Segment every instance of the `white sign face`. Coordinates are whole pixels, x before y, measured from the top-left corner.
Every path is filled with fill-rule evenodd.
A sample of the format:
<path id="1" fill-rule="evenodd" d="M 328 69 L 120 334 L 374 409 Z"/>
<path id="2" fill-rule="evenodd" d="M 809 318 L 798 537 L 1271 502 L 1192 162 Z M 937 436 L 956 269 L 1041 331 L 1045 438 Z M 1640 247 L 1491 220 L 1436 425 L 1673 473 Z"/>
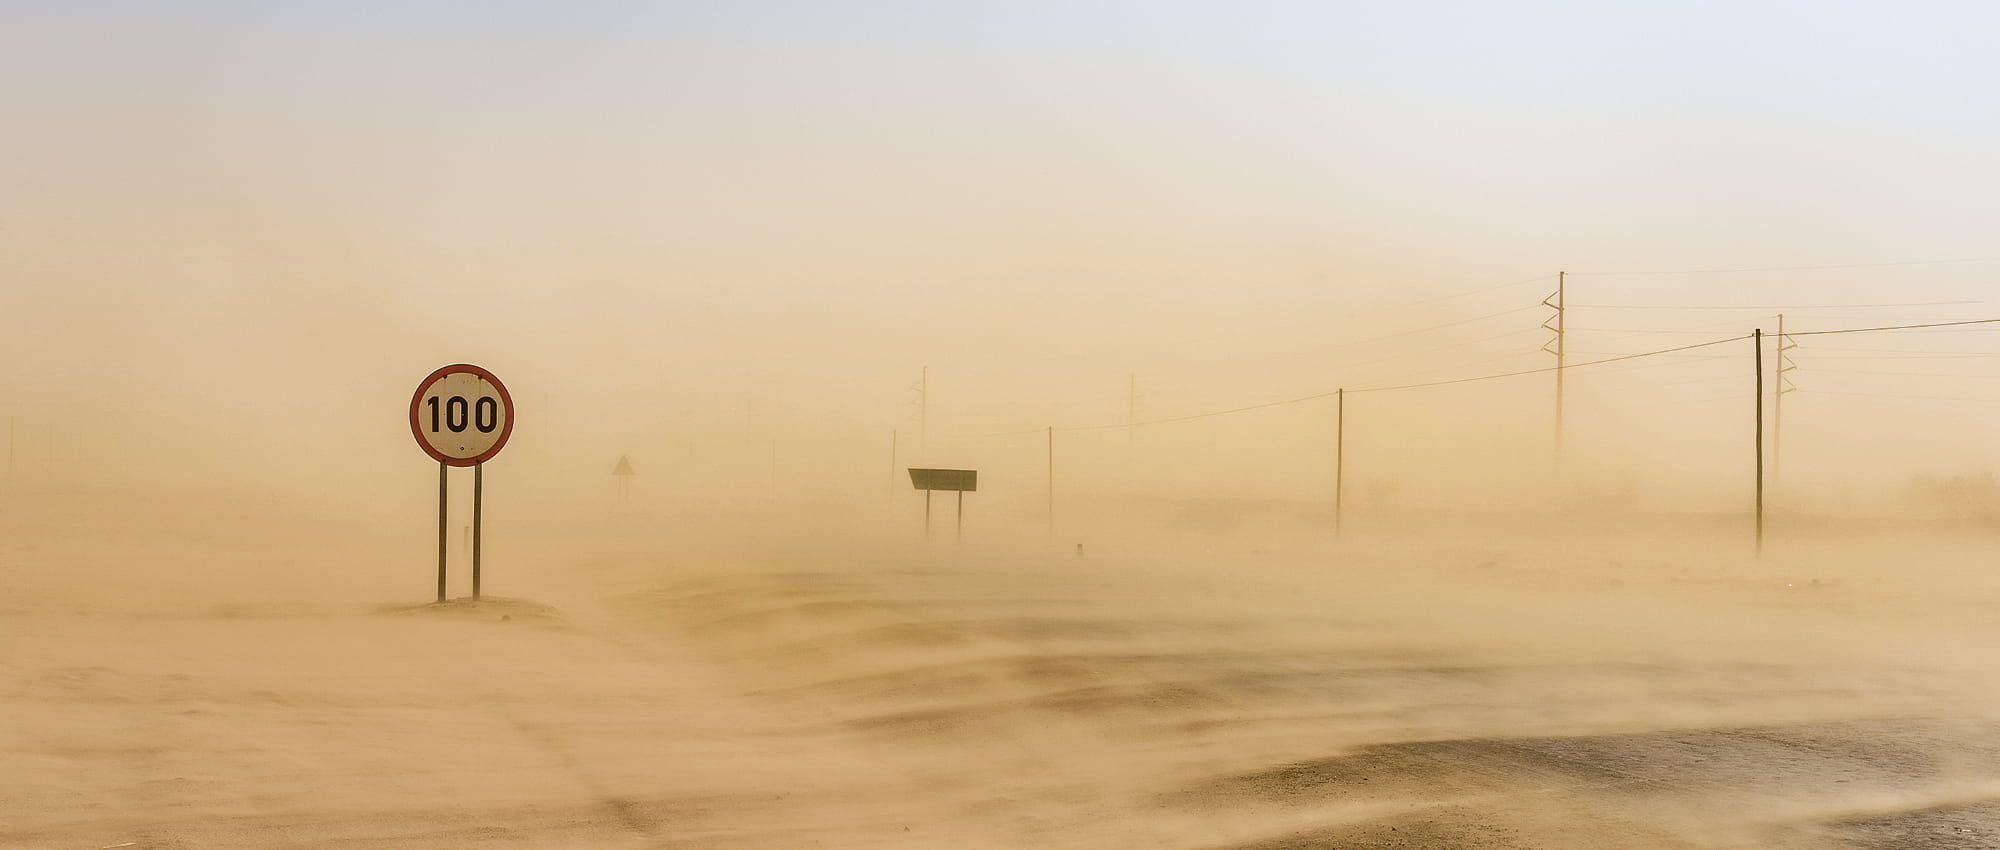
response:
<path id="1" fill-rule="evenodd" d="M 431 374 L 419 387 L 410 407 L 410 424 L 420 446 L 437 461 L 452 466 L 470 466 L 485 462 L 499 452 L 511 434 L 513 415 L 511 399 L 504 386 L 490 372 L 472 365 L 446 366 Z"/>

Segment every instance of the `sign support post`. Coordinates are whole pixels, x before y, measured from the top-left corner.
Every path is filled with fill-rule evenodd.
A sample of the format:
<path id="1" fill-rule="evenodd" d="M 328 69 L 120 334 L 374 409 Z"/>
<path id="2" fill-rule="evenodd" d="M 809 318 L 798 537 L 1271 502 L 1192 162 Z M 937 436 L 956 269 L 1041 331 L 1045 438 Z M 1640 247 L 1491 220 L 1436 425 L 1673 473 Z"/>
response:
<path id="1" fill-rule="evenodd" d="M 438 469 L 438 534 L 437 557 L 437 602 L 441 603 L 446 601 L 447 514 L 447 465 L 440 461 Z"/>
<path id="2" fill-rule="evenodd" d="M 481 556 L 483 497 L 483 463 L 474 464 L 472 547 L 471 563 L 472 575 L 472 598 L 477 602 L 481 597 Z"/>
<path id="3" fill-rule="evenodd" d="M 925 492 L 924 532 L 926 541 L 930 538 L 932 494 L 935 490 L 955 491 L 957 495 L 955 529 L 955 542 L 962 542 L 964 502 L 964 492 L 977 490 L 977 470 L 951 469 L 911 468 L 909 472 L 913 487 Z"/>

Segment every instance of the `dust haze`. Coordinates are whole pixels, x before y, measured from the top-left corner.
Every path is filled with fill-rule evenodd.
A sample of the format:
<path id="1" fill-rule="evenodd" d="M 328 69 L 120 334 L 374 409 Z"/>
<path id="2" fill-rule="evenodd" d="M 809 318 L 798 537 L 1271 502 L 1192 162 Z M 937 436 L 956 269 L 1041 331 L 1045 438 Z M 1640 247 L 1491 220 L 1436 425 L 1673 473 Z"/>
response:
<path id="1" fill-rule="evenodd" d="M 375 847 L 1280 848 L 1988 848 L 2000 843 L 2000 625 L 1995 274 L 2000 262 L 1992 12 L 1948 5 L 1876 15 L 1779 3 L 1650 10 L 1029 3 L 992 9 L 841 4 L 280 7 L 206 3 L 18 6 L 0 37 L 0 389 L 0 846 L 45 848 Z M 515 407 L 510 441 L 481 468 L 480 598 L 472 598 L 473 470 L 439 467 L 412 434 L 410 395 L 434 368 L 477 363 L 505 381 Z M 977 469 L 975 492 L 916 491 L 910 468 Z"/>

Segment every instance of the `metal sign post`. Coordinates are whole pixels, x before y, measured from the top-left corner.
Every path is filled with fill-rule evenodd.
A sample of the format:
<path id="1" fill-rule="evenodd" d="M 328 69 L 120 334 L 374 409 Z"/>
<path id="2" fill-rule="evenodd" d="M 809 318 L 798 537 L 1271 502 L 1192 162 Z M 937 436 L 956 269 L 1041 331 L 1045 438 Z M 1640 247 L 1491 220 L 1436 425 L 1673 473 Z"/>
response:
<path id="1" fill-rule="evenodd" d="M 481 598 L 481 569 L 483 518 L 483 465 L 505 446 L 513 429 L 515 414 L 510 395 L 498 378 L 486 370 L 466 363 L 439 368 L 421 381 L 409 405 L 409 425 L 420 447 L 439 463 L 438 552 L 437 601 L 444 602 L 447 596 L 447 523 L 448 467 L 474 467 L 471 563 L 473 600 Z"/>
<path id="2" fill-rule="evenodd" d="M 446 585 L 447 577 L 446 565 L 447 557 L 447 464 L 440 462 L 438 469 L 438 535 L 437 558 L 437 602 L 443 603 L 446 599 L 447 589 Z"/>
<path id="3" fill-rule="evenodd" d="M 929 539 L 931 492 L 935 490 L 955 491 L 957 495 L 955 541 L 962 541 L 964 492 L 977 490 L 977 470 L 910 468 L 909 472 L 913 487 L 925 492 L 925 537 Z"/>
<path id="4" fill-rule="evenodd" d="M 471 560 L 472 599 L 477 600 L 481 597 L 481 557 L 483 498 L 483 463 L 474 463 L 472 547 Z"/>

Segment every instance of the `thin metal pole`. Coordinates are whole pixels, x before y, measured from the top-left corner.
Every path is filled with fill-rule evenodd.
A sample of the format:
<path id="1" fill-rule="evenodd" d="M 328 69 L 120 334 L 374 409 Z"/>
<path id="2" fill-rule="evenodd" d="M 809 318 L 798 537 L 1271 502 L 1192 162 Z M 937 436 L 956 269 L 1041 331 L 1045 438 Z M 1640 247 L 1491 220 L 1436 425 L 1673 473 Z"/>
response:
<path id="1" fill-rule="evenodd" d="M 475 463 L 474 468 L 474 478 L 471 573 L 472 577 L 472 598 L 476 601 L 481 598 L 481 555 L 483 500 L 483 463 Z"/>
<path id="2" fill-rule="evenodd" d="M 1136 427 L 1136 372 L 1128 372 L 1128 424 L 1127 428 L 1128 448 L 1134 444 Z"/>
<path id="3" fill-rule="evenodd" d="M 437 602 L 445 602 L 446 596 L 447 520 L 446 516 L 447 496 L 447 466 L 440 461 L 438 483 L 438 533 L 437 556 L 438 563 L 437 584 Z"/>
<path id="4" fill-rule="evenodd" d="M 1048 426 L 1047 431 L 1047 490 L 1046 497 L 1047 519 L 1047 529 L 1049 534 L 1053 535 L 1054 527 L 1053 476 L 1054 472 L 1053 453 L 1053 426 Z"/>
<path id="5" fill-rule="evenodd" d="M 931 523 L 931 497 L 932 491 L 926 487 L 925 492 L 924 536 L 927 541 L 930 535 Z"/>
<path id="6" fill-rule="evenodd" d="M 1761 554 L 1764 535 L 1764 376 L 1762 368 L 1762 329 L 1756 329 L 1753 333 L 1755 349 L 1756 401 L 1755 419 L 1756 453 L 1756 502 L 1755 507 L 1756 544 Z"/>
<path id="7" fill-rule="evenodd" d="M 964 491 L 960 489 L 957 493 L 957 513 L 955 531 L 955 542 L 962 542 L 963 508 L 963 499 Z"/>
<path id="8" fill-rule="evenodd" d="M 1566 272 L 1559 271 L 1556 312 L 1556 356 L 1557 368 L 1555 372 L 1555 454 L 1559 471 L 1562 453 L 1564 430 L 1564 385 L 1566 369 Z"/>
<path id="9" fill-rule="evenodd" d="M 1344 387 L 1336 390 L 1337 409 L 1336 430 L 1335 482 L 1336 486 L 1334 513 L 1336 539 L 1341 536 L 1344 502 Z"/>
<path id="10" fill-rule="evenodd" d="M 1774 364 L 1773 383 L 1772 437 L 1771 456 L 1771 483 L 1775 487 L 1780 479 L 1782 426 L 1782 401 L 1784 394 L 1784 368 L 1786 336 L 1784 330 L 1784 314 L 1777 314 L 1777 341 L 1778 347 Z"/>

